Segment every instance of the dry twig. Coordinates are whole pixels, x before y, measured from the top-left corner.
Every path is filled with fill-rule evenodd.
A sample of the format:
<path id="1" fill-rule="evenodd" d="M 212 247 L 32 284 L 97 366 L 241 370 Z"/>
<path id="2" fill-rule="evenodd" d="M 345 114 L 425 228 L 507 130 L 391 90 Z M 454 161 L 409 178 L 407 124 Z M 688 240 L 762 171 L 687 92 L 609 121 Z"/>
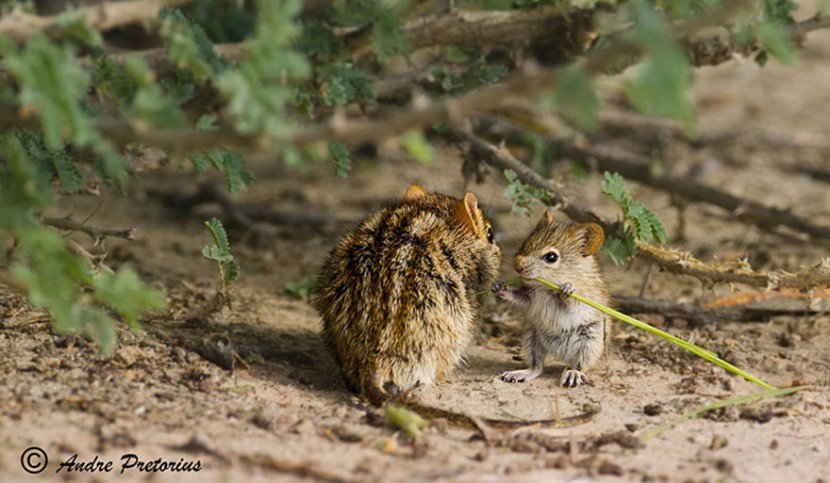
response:
<path id="1" fill-rule="evenodd" d="M 543 135 L 558 153 L 581 163 L 589 169 L 616 172 L 626 178 L 685 199 L 694 202 L 709 204 L 726 210 L 739 220 L 755 225 L 767 231 L 775 231 L 780 225 L 808 235 L 813 239 L 830 240 L 830 227 L 816 224 L 806 218 L 794 214 L 791 210 L 769 207 L 761 203 L 741 197 L 691 179 L 676 177 L 655 169 L 650 159 L 646 157 L 600 146 L 585 145 L 571 140 L 553 138 L 548 131 L 536 132 Z M 504 136 L 511 140 L 521 140 L 525 133 L 524 129 L 509 125 L 503 125 L 486 120 L 481 123 L 485 130 L 496 135 Z M 541 123 L 534 123 L 530 128 L 535 129 Z"/>
<path id="2" fill-rule="evenodd" d="M 157 20 L 159 12 L 162 8 L 180 6 L 190 3 L 196 0 L 132 0 L 119 2 L 104 2 L 99 5 L 77 9 L 71 13 L 80 16 L 88 26 L 95 30 L 104 31 L 120 26 L 138 22 L 145 23 Z M 61 20 L 59 16 L 45 17 L 29 14 L 18 10 L 10 14 L 0 18 L 0 34 L 6 34 L 15 42 L 22 43 L 31 37 L 41 32 L 50 32 L 59 26 Z"/>
<path id="3" fill-rule="evenodd" d="M 690 276 L 698 279 L 707 287 L 719 283 L 739 283 L 747 285 L 764 287 L 768 289 L 795 288 L 805 291 L 818 287 L 830 285 L 830 257 L 823 259 L 817 264 L 794 273 L 780 271 L 767 273 L 754 271 L 746 261 L 706 263 L 696 259 L 689 253 L 655 246 L 637 241 L 638 256 L 671 273 Z M 522 182 L 549 191 L 557 201 L 551 203 L 554 207 L 558 207 L 572 219 L 582 222 L 594 222 L 600 224 L 606 231 L 613 232 L 615 225 L 608 222 L 589 210 L 579 206 L 568 197 L 562 194 L 557 183 L 546 179 L 523 164 L 505 149 L 499 148 L 483 139 L 471 134 L 453 130 L 453 139 L 463 139 L 470 143 L 477 155 L 482 157 L 482 161 L 500 169 L 510 169 L 516 172 Z"/>
<path id="4" fill-rule="evenodd" d="M 65 231 L 78 231 L 88 234 L 93 240 L 95 246 L 100 246 L 103 241 L 106 237 L 112 237 L 123 238 L 129 240 L 135 240 L 135 227 L 116 229 L 96 227 L 74 220 L 71 216 L 60 218 L 42 217 L 41 220 L 44 224 Z"/>
<path id="5" fill-rule="evenodd" d="M 469 113 L 484 112 L 501 106 L 520 96 L 528 96 L 555 85 L 563 72 L 562 68 L 542 68 L 527 62 L 521 71 L 515 73 L 503 82 L 473 91 L 458 97 L 448 97 L 425 106 L 416 103 L 411 107 L 374 120 L 347 120 L 335 115 L 327 123 L 270 137 L 263 135 L 248 136 L 239 134 L 227 127 L 208 132 L 191 129 L 141 129 L 122 119 L 98 119 L 94 126 L 106 136 L 122 146 L 134 141 L 180 154 L 222 146 L 242 151 L 256 151 L 268 148 L 271 142 L 291 144 L 300 147 L 324 141 L 340 141 L 350 145 L 381 141 L 419 127 L 447 120 L 454 121 Z M 614 66 L 621 58 L 628 58 L 639 53 L 639 46 L 625 35 L 620 35 L 610 46 L 585 60 L 582 65 L 589 74 L 599 74 Z M 674 32 L 678 38 L 684 38 L 711 25 L 717 25 L 743 8 L 747 1 L 732 1 L 706 14 L 677 25 Z M 0 127 L 32 124 L 33 120 L 20 118 L 14 114 L 6 115 L 0 123 Z"/>
<path id="6" fill-rule="evenodd" d="M 650 313 L 659 314 L 668 318 L 677 318 L 686 320 L 690 322 L 707 323 L 716 323 L 730 321 L 758 321 L 769 317 L 782 316 L 795 316 L 814 315 L 821 312 L 817 310 L 812 310 L 806 306 L 802 309 L 787 309 L 743 306 L 710 308 L 692 304 L 686 304 L 660 300 L 653 300 L 637 297 L 613 296 L 613 304 L 616 309 L 630 314 L 643 313 Z"/>

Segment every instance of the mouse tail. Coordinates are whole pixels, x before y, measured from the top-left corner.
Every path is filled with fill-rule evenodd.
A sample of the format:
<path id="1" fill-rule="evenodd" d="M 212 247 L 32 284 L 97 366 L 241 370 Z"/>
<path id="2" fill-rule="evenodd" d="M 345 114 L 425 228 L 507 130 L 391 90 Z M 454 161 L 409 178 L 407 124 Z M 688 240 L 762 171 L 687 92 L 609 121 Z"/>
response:
<path id="1" fill-rule="evenodd" d="M 362 386 L 362 395 L 374 405 L 380 406 L 389 401 L 401 400 L 403 392 L 394 382 L 385 380 L 381 372 L 375 368 L 371 370 L 369 374 L 364 378 Z"/>
<path id="2" fill-rule="evenodd" d="M 572 416 L 546 420 L 506 420 L 481 417 L 451 411 L 424 404 L 412 398 L 407 398 L 398 401 L 409 409 L 414 411 L 423 417 L 431 419 L 445 419 L 452 425 L 463 428 L 477 430 L 483 432 L 488 428 L 503 429 L 519 429 L 528 427 L 551 428 L 567 428 L 590 422 L 599 414 L 599 408 L 593 407 L 585 409 L 582 413 Z"/>

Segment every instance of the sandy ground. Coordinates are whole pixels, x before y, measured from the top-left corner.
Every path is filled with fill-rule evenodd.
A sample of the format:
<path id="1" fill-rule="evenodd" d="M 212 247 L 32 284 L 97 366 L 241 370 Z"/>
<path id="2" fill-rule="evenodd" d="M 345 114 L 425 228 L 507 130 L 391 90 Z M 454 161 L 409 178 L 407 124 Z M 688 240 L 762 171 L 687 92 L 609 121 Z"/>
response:
<path id="1" fill-rule="evenodd" d="M 122 331 L 116 355 L 105 360 L 83 338 L 55 336 L 46 320 L 9 290 L 0 291 L 0 481 L 264 481 L 301 479 L 391 481 L 442 479 L 456 481 L 569 481 L 574 479 L 664 481 L 828 481 L 830 477 L 830 318 L 825 316 L 691 327 L 684 322 L 646 314 L 643 319 L 706 347 L 776 385 L 811 383 L 815 388 L 787 398 L 721 411 L 686 421 L 653 440 L 638 440 L 645 431 L 704 403 L 758 391 L 756 387 L 633 328 L 619 326 L 609 363 L 593 373 L 592 385 L 568 390 L 557 387 L 559 367 L 551 364 L 543 377 L 523 385 L 507 385 L 496 377 L 504 370 L 521 367 L 519 313 L 497 303 L 488 308 L 467 362 L 453 380 L 418 393 L 425 400 L 442 407 L 488 417 L 537 419 L 578 413 L 586 402 L 602 410 L 589 424 L 558 430 L 528 429 L 488 443 L 475 433 L 434 422 L 415 444 L 384 422 L 383 414 L 348 394 L 318 335 L 319 318 L 307 304 L 284 291 L 285 284 L 315 274 L 328 250 L 352 223 L 415 181 L 431 190 L 460 194 L 464 187 L 455 150 L 447 147 L 431 167 L 398 157 L 358 162 L 350 178 L 335 178 L 326 164 L 301 173 L 273 164 L 254 167 L 258 179 L 240 200 L 273 209 L 326 214 L 347 223 L 276 225 L 276 237 L 265 249 L 246 246 L 244 232 L 232 231 L 234 250 L 243 268 L 232 310 L 224 310 L 205 324 L 187 322 L 187 316 L 211 295 L 215 273 L 199 251 L 209 241 L 201 222 L 216 211 L 208 206 L 186 216 L 163 207 L 147 190 L 183 189 L 193 176 L 173 170 L 153 173 L 132 184 L 126 197 L 107 196 L 93 223 L 109 226 L 134 225 L 140 230 L 136 242 L 109 241 L 110 265 L 130 264 L 168 296 L 172 313 L 146 321 L 143 335 Z M 798 136 L 807 133 L 830 136 L 826 106 L 830 100 L 830 35 L 812 36 L 800 62 L 791 69 L 772 64 L 762 71 L 750 61 L 697 70 L 695 83 L 701 126 Z M 789 206 L 818 223 L 830 224 L 830 186 L 790 171 L 798 163 L 827 160 L 819 151 L 741 143 L 696 149 L 678 141 L 665 148 L 666 165 L 682 173 L 692 163 L 714 161 L 704 180 L 733 192 L 777 206 Z M 733 221 L 713 207 L 690 207 L 687 213 L 687 247 L 700 256 L 748 256 L 758 270 L 792 269 L 827 256 L 827 248 L 785 239 Z M 512 276 L 508 260 L 537 217 L 511 216 L 497 175 L 472 188 L 487 206 L 499 232 L 505 276 Z M 645 295 L 683 302 L 708 301 L 729 291 L 727 286 L 704 292 L 696 281 L 655 273 Z M 612 293 L 636 295 L 648 268 L 638 261 L 630 267 L 615 267 L 604 255 L 601 262 Z M 200 462 L 201 472 L 118 472 L 124 454 L 134 454 L 143 461 Z M 229 341 L 242 358 L 233 371 L 226 371 L 193 351 L 203 341 Z M 676 235 L 677 217 L 668 196 L 631 184 L 634 195 L 656 210 Z M 595 173 L 584 182 L 569 181 L 580 201 L 614 217 L 614 207 L 600 195 Z M 113 473 L 54 473 L 61 463 L 77 453 L 76 462 L 114 460 Z M 34 477 L 21 470 L 21 452 L 35 445 L 49 454 L 48 470 Z M 72 197 L 55 213 L 83 216 L 93 211 L 99 200 Z M 556 174 L 568 178 L 569 166 L 559 166 Z"/>

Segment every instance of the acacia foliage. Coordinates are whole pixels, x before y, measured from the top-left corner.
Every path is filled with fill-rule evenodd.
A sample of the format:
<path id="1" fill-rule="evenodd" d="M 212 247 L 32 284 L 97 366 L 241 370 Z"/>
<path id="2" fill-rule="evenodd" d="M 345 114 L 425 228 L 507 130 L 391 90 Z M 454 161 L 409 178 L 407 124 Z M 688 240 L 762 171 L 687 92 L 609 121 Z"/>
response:
<path id="1" fill-rule="evenodd" d="M 0 54 L 5 75 L 0 86 L 0 111 L 4 117 L 0 146 L 0 268 L 25 289 L 32 304 L 50 311 L 59 332 L 86 332 L 108 350 L 113 347 L 116 319 L 138 329 L 139 314 L 165 306 L 161 293 L 146 286 L 128 266 L 115 271 L 91 266 L 67 248 L 66 240 L 42 222 L 38 214 L 62 198 L 102 185 L 120 191 L 137 173 L 125 157 L 125 139 L 107 127 L 125 123 L 132 133 L 191 128 L 200 131 L 226 130 L 258 139 L 257 148 L 277 155 L 288 165 L 300 167 L 328 156 L 337 175 L 346 176 L 352 167 L 348 145 L 335 141 L 300 148 L 284 141 L 292 130 L 326 121 L 349 105 L 370 114 L 379 104 L 372 82 L 389 77 L 413 54 L 405 23 L 419 12 L 420 3 L 404 0 L 335 0 L 323 14 L 302 14 L 301 0 L 219 1 L 200 0 L 183 9 L 164 9 L 147 36 L 159 40 L 173 71 L 157 72 L 139 53 L 114 56 L 100 35 L 73 12 L 62 14 L 54 28 L 30 36 L 20 45 L 0 32 Z M 624 30 L 643 51 L 637 75 L 625 84 L 629 103 L 646 114 L 679 119 L 692 131 L 696 114 L 687 94 L 692 79 L 689 60 L 682 45 L 673 36 L 671 23 L 718 7 L 719 0 L 604 1 L 590 0 L 527 1 L 481 0 L 459 6 L 464 9 L 503 11 L 557 6 L 564 16 L 593 9 L 597 37 L 588 47 L 588 55 L 601 51 Z M 422 92 L 436 101 L 501 81 L 514 66 L 508 54 L 443 44 L 433 48 Z M 756 59 L 762 65 L 770 55 L 791 62 L 794 50 L 785 32 L 796 6 L 791 0 L 765 0 L 728 25 L 737 42 L 761 44 Z M 587 73 L 575 62 L 557 84 L 542 96 L 541 106 L 548 106 L 578 129 L 593 130 L 603 102 Z M 652 212 L 630 197 L 621 180 L 608 174 L 602 190 L 621 205 L 628 229 L 610 238 L 615 259 L 632 256 L 633 239 L 665 239 L 665 231 Z M 167 153 L 176 163 L 200 173 L 212 169 L 222 174 L 232 195 L 240 193 L 252 180 L 241 153 L 232 151 L 217 138 L 216 146 Z M 520 183 L 508 172 L 508 195 L 519 213 L 546 195 Z M 430 141 L 420 130 L 400 133 L 402 146 L 423 162 L 433 159 Z M 219 242 L 208 255 L 223 267 L 222 283 L 230 283 L 238 272 Z M 244 42 L 244 55 L 232 60 L 217 53 L 215 43 Z M 31 9 L 29 2 L 0 2 L 6 17 L 12 9 Z M 354 51 L 368 45 L 373 55 L 356 57 Z"/>

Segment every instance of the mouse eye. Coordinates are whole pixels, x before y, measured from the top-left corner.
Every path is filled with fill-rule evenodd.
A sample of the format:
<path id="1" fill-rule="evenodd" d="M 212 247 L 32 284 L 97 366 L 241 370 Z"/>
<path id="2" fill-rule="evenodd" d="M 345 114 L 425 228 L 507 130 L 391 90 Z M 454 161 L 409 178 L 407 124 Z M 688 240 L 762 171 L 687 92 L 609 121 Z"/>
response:
<path id="1" fill-rule="evenodd" d="M 547 263 L 551 264 L 556 263 L 556 262 L 559 258 L 559 256 L 556 252 L 550 251 L 543 255 L 542 259 Z"/>
<path id="2" fill-rule="evenodd" d="M 486 235 L 487 237 L 487 241 L 490 243 L 494 243 L 494 235 L 491 227 L 489 227 L 488 226 Z"/>

